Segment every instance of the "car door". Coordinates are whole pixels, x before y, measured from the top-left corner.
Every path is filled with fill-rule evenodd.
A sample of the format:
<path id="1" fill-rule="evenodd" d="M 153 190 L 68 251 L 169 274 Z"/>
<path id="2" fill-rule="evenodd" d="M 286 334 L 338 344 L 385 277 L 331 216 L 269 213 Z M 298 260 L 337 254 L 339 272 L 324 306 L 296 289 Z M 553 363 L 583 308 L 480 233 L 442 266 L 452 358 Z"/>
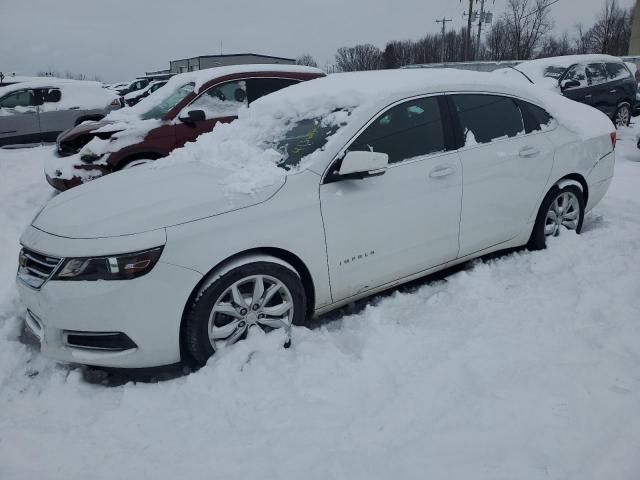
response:
<path id="1" fill-rule="evenodd" d="M 579 63 L 569 67 L 561 78 L 560 83 L 561 87 L 567 82 L 577 82 L 578 84 L 574 86 L 563 87 L 562 92 L 564 96 L 575 101 L 596 107 L 597 99 L 595 89 L 589 82 L 587 78 L 586 64 Z"/>
<path id="2" fill-rule="evenodd" d="M 586 69 L 587 81 L 590 86 L 592 98 L 590 104 L 610 117 L 614 115 L 618 102 L 618 97 L 617 90 L 610 79 L 604 63 L 599 62 L 595 62 L 587 65 Z"/>
<path id="3" fill-rule="evenodd" d="M 63 91 L 59 88 L 43 88 L 37 90 L 37 94 L 40 98 L 38 110 L 39 112 L 42 141 L 47 142 L 54 142 L 59 133 L 75 126 L 75 121 L 81 113 L 79 105 L 74 105 L 66 101 L 63 102 Z"/>
<path id="4" fill-rule="evenodd" d="M 227 123 L 236 119 L 240 108 L 248 106 L 247 84 L 245 80 L 234 80 L 213 86 L 202 93 L 181 111 L 174 123 L 178 148 L 189 142 L 194 141 L 201 134 L 211 131 L 218 122 Z M 193 121 L 183 121 L 179 118 L 188 118 L 188 112 L 198 110 L 204 112 L 204 119 Z"/>
<path id="5" fill-rule="evenodd" d="M 607 73 L 609 77 L 610 83 L 609 90 L 611 94 L 615 96 L 615 103 L 616 107 L 623 102 L 629 102 L 633 108 L 635 102 L 637 91 L 637 83 L 631 72 L 629 70 L 624 63 L 615 63 L 611 62 L 606 64 Z"/>
<path id="6" fill-rule="evenodd" d="M 36 143 L 40 141 L 40 132 L 36 98 L 35 93 L 33 89 L 24 89 L 15 91 L 9 93 L 0 98 L 0 146 L 12 144 L 31 143 Z"/>
<path id="7" fill-rule="evenodd" d="M 340 160 L 335 162 L 320 188 L 321 211 L 324 223 L 333 301 L 339 301 L 444 263 L 454 259 L 458 250 L 458 241 L 462 179 L 460 160 L 454 148 L 443 97 L 424 97 L 401 102 L 387 109 L 373 120 L 348 146 L 348 150 L 381 152 L 389 154 L 389 165 L 383 175 L 360 179 L 341 179 L 338 173 Z"/>
<path id="8" fill-rule="evenodd" d="M 459 151 L 463 172 L 463 192 L 460 228 L 460 258 L 506 242 L 522 234 L 542 195 L 553 165 L 554 147 L 541 131 L 526 126 L 519 101 L 506 96 L 487 94 L 455 94 L 450 97 L 452 109 L 459 120 L 464 141 Z"/>

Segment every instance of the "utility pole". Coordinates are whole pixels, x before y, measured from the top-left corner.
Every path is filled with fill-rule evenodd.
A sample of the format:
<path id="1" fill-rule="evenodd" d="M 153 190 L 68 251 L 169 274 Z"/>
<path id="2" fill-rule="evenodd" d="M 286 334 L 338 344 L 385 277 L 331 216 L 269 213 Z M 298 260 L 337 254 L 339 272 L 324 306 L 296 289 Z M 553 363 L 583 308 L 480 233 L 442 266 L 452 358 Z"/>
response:
<path id="1" fill-rule="evenodd" d="M 481 35 L 482 25 L 484 18 L 484 8 L 485 0 L 480 0 L 480 11 L 478 23 L 477 41 L 476 48 L 476 52 L 475 57 L 477 61 L 479 59 L 480 47 Z"/>
<path id="2" fill-rule="evenodd" d="M 471 37 L 471 33 L 473 17 L 473 6 L 474 0 L 469 0 L 469 6 L 467 16 L 467 28 L 465 41 L 464 54 L 464 61 L 472 61 Z"/>
<path id="3" fill-rule="evenodd" d="M 441 63 L 445 63 L 445 43 L 446 27 L 446 23 L 453 21 L 450 19 L 446 19 L 444 16 L 442 19 L 434 21 L 437 23 L 442 23 L 442 40 L 441 59 Z"/>

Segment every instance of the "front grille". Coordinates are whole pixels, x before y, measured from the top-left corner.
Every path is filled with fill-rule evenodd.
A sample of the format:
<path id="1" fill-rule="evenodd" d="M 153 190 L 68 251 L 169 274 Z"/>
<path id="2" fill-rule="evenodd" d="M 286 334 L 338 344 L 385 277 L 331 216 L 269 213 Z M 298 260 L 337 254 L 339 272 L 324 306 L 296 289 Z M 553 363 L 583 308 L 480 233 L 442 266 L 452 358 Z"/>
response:
<path id="1" fill-rule="evenodd" d="M 42 254 L 26 248 L 23 248 L 20 253 L 19 259 L 18 276 L 22 281 L 33 288 L 40 288 L 53 274 L 61 263 L 62 258 Z"/>

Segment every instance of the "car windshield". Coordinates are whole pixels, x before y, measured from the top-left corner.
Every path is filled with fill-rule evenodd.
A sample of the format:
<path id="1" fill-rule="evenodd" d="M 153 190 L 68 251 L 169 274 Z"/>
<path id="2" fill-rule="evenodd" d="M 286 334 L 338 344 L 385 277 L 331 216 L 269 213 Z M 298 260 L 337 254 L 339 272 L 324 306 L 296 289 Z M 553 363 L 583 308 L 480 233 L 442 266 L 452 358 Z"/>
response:
<path id="1" fill-rule="evenodd" d="M 330 136 L 334 134 L 337 130 L 346 124 L 346 120 L 350 114 L 350 111 L 342 110 L 334 112 L 327 117 L 306 119 L 295 122 L 288 130 L 283 137 L 272 146 L 283 155 L 283 159 L 278 162 L 278 166 L 286 170 L 289 170 L 298 166 L 303 158 L 324 147 Z"/>
<path id="2" fill-rule="evenodd" d="M 159 120 L 176 105 L 194 90 L 194 83 L 189 83 L 178 88 L 171 94 L 163 99 L 161 102 L 146 112 L 140 115 L 141 119 L 146 120 L 155 119 Z"/>

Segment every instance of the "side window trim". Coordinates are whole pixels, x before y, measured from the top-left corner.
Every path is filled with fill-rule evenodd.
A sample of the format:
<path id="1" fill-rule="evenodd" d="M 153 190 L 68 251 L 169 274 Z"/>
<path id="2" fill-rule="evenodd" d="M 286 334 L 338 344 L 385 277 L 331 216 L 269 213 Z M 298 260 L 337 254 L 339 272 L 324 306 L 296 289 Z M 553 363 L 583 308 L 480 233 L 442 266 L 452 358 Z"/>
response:
<path id="1" fill-rule="evenodd" d="M 448 126 L 452 126 L 452 122 L 450 113 L 446 107 L 443 99 L 446 95 L 442 92 L 429 94 L 414 96 L 401 99 L 390 104 L 381 109 L 377 112 L 359 129 L 347 140 L 343 146 L 328 164 L 323 173 L 321 184 L 330 183 L 335 180 L 332 176 L 332 172 L 339 168 L 339 164 L 349 148 L 371 124 L 385 113 L 396 106 L 409 101 L 437 97 L 442 122 L 444 131 L 445 151 L 433 152 L 419 157 L 408 159 L 388 165 L 388 168 L 393 168 L 420 161 L 424 159 L 451 153 L 455 152 L 456 148 L 449 149 L 448 137 L 446 131 Z"/>

